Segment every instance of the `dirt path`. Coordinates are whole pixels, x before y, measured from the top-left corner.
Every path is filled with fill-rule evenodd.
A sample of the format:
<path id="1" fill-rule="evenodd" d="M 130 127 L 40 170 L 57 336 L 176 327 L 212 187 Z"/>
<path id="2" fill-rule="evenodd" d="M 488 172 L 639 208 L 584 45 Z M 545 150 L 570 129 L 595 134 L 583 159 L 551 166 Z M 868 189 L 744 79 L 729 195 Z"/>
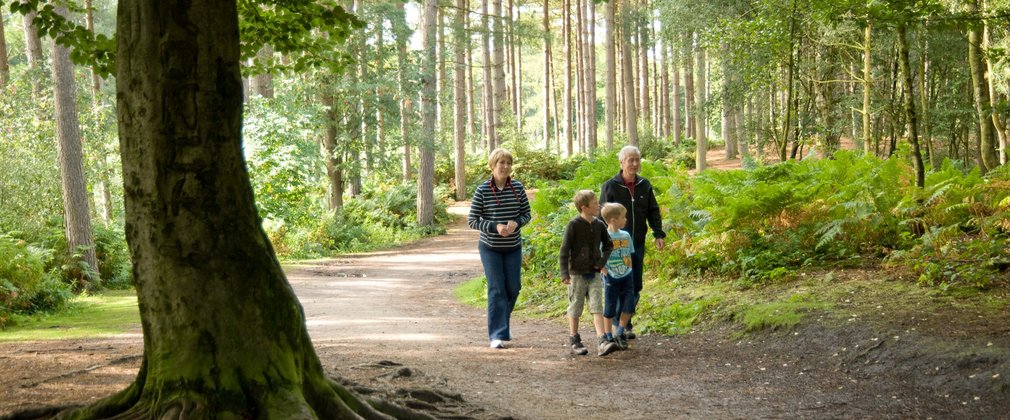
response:
<path id="1" fill-rule="evenodd" d="M 488 349 L 484 311 L 456 304 L 451 292 L 455 286 L 482 273 L 476 250 L 476 233 L 459 220 L 446 234 L 394 250 L 305 263 L 289 268 L 288 276 L 306 311 L 308 328 L 324 366 L 329 372 L 368 387 L 384 389 L 435 389 L 461 395 L 466 402 L 455 415 L 479 418 L 561 419 L 574 418 L 951 418 L 1006 418 L 1006 402 L 995 402 L 939 387 L 931 390 L 917 378 L 895 369 L 867 370 L 876 363 L 872 352 L 881 347 L 872 333 L 853 330 L 840 335 L 814 327 L 803 328 L 788 336 L 769 337 L 752 341 L 732 341 L 715 332 L 674 337 L 649 335 L 631 342 L 632 349 L 605 357 L 590 356 L 572 357 L 564 346 L 565 328 L 561 321 L 513 320 L 513 346 L 505 350 Z M 83 403 L 113 392 L 129 384 L 138 367 L 142 350 L 141 336 L 134 333 L 112 339 L 0 344 L 0 414 L 30 406 L 61 403 Z M 588 326 L 583 327 L 584 338 L 591 335 Z"/>

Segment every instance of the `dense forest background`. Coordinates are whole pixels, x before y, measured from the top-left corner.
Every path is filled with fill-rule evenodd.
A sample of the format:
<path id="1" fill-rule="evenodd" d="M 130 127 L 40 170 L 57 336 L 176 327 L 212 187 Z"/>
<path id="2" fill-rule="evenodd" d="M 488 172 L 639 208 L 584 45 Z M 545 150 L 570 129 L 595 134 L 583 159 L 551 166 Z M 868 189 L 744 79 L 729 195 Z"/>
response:
<path id="1" fill-rule="evenodd" d="M 647 162 L 643 170 L 661 193 L 665 225 L 675 239 L 667 251 L 650 254 L 651 279 L 717 276 L 743 288 L 781 280 L 803 267 L 889 266 L 925 287 L 986 289 L 1006 286 L 1010 200 L 1006 153 L 1010 60 L 1007 56 L 1010 0 L 905 1 L 689 0 L 438 1 L 428 7 L 410 1 L 319 2 L 320 6 L 339 6 L 358 17 L 357 26 L 313 33 L 309 40 L 293 40 L 285 25 L 301 12 L 266 3 L 247 3 L 241 11 L 247 94 L 244 127 L 245 156 L 263 223 L 278 254 L 289 259 L 327 256 L 388 245 L 440 232 L 447 201 L 468 199 L 473 187 L 488 176 L 484 157 L 495 147 L 508 147 L 516 156 L 515 176 L 538 191 L 534 223 L 525 231 L 527 278 L 553 277 L 560 230 L 574 211 L 568 202 L 574 189 L 594 189 L 619 169 L 614 152 L 625 144 L 639 145 Z M 0 173 L 0 327 L 32 311 L 61 307 L 74 292 L 130 285 L 130 265 L 123 232 L 123 197 L 114 89 L 103 50 L 114 33 L 115 1 L 87 0 L 73 3 L 15 2 L 0 10 L 0 109 L 2 113 Z M 740 171 L 705 171 L 710 149 L 743 162 Z M 81 42 L 66 47 L 52 39 L 62 33 L 55 14 L 79 25 Z M 557 293 L 530 287 L 525 301 L 557 312 Z M 669 309 L 674 304 L 654 295 L 644 304 Z M 676 332 L 675 325 L 656 319 L 652 328 Z"/>

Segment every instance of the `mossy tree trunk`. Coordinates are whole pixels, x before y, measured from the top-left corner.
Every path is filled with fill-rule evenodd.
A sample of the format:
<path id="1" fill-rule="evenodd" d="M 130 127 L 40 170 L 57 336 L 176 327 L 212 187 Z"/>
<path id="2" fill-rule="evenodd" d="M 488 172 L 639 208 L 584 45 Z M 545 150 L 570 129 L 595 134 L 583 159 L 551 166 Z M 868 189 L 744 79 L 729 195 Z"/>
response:
<path id="1" fill-rule="evenodd" d="M 389 418 L 326 377 L 308 336 L 301 307 L 283 273 L 258 218 L 242 152 L 241 135 L 242 97 L 236 4 L 234 0 L 191 2 L 171 0 L 120 0 L 118 7 L 117 95 L 126 210 L 126 231 L 132 259 L 144 334 L 144 359 L 136 381 L 129 388 L 96 404 L 60 415 L 69 418 Z"/>

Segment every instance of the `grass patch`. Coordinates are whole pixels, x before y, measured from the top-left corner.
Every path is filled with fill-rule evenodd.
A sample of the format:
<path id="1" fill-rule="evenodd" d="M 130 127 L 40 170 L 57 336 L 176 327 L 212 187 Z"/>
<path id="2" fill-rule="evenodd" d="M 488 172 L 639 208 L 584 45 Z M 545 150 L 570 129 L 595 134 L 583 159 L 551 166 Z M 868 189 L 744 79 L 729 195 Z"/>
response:
<path id="1" fill-rule="evenodd" d="M 131 290 L 111 291 L 98 295 L 76 297 L 69 302 L 67 310 L 57 313 L 28 318 L 20 321 L 18 326 L 0 331 L 0 342 L 91 338 L 112 336 L 126 332 L 140 323 L 140 318 L 136 294 Z"/>
<path id="2" fill-rule="evenodd" d="M 774 330 L 791 328 L 800 323 L 804 314 L 816 310 L 821 310 L 829 308 L 830 304 L 816 300 L 811 293 L 797 293 L 783 300 L 752 305 L 742 310 L 739 317 L 744 327 L 745 331 L 750 332 L 766 329 Z"/>
<path id="3" fill-rule="evenodd" d="M 461 284 L 454 289 L 454 295 L 458 301 L 470 306 L 479 307 L 485 307 L 487 302 L 486 289 L 486 279 L 483 277 L 479 277 L 467 281 Z"/>

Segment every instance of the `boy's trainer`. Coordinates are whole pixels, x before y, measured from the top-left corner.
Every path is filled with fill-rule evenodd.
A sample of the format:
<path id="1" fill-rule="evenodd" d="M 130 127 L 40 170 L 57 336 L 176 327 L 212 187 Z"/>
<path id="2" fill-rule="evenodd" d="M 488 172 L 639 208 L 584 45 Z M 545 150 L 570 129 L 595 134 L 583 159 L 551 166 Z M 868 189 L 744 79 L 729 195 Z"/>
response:
<path id="1" fill-rule="evenodd" d="M 582 344 L 581 338 L 579 334 L 575 334 L 574 336 L 569 336 L 569 346 L 573 354 L 578 355 L 588 355 L 588 349 Z"/>
<path id="2" fill-rule="evenodd" d="M 604 356 L 614 352 L 618 350 L 617 344 L 604 338 L 605 337 L 600 337 L 598 348 L 598 356 Z"/>
<path id="3" fill-rule="evenodd" d="M 620 350 L 626 350 L 628 347 L 627 339 L 626 335 L 622 334 L 614 334 L 614 341 Z"/>

